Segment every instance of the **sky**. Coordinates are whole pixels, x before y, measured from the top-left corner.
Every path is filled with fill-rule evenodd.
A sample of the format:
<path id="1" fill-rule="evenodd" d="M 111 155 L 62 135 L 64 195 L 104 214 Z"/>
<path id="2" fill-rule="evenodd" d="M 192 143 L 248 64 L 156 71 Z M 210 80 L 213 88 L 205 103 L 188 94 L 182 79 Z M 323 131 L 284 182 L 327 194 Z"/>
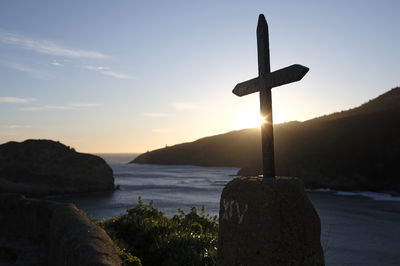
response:
<path id="1" fill-rule="evenodd" d="M 271 71 L 295 64 L 301 64 L 311 69 L 301 81 L 272 89 L 274 124 L 295 120 L 302 121 L 326 114 L 355 107 L 395 87 L 400 85 L 400 15 L 400 1 L 340 1 L 132 1 L 37 1 L 2 0 L 0 4 L 0 143 L 30 139 L 50 139 L 59 141 L 81 152 L 100 153 L 138 153 L 243 128 L 256 127 L 259 120 L 259 93 L 238 97 L 231 92 L 235 84 L 258 76 L 256 34 L 258 14 L 265 14 L 269 27 Z"/>

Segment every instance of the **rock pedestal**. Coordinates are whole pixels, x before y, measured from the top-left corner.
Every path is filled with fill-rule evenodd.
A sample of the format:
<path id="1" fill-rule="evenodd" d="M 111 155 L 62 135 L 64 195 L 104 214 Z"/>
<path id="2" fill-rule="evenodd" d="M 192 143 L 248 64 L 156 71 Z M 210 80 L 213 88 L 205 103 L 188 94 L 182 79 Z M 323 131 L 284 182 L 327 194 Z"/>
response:
<path id="1" fill-rule="evenodd" d="M 219 223 L 218 265 L 264 265 L 283 266 L 287 265 L 294 266 L 325 266 L 322 247 L 320 243 L 321 226 L 319 217 L 305 191 L 303 182 L 295 178 L 281 178 L 274 179 L 248 178 L 237 178 L 228 183 L 222 192 L 220 204 Z"/>

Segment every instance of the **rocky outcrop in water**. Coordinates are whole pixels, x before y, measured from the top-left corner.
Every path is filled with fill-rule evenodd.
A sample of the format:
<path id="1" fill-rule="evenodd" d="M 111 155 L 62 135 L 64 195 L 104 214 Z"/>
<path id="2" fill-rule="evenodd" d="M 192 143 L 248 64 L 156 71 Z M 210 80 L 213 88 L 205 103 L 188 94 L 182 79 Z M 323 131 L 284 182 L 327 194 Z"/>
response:
<path id="1" fill-rule="evenodd" d="M 50 194 L 105 191 L 110 191 L 114 189 L 114 179 L 112 170 L 106 162 L 101 158 L 95 155 L 80 153 L 62 143 L 49 140 L 27 140 L 21 143 L 15 142 L 10 142 L 0 145 L 0 192 L 16 192 L 28 195 L 46 195 Z"/>

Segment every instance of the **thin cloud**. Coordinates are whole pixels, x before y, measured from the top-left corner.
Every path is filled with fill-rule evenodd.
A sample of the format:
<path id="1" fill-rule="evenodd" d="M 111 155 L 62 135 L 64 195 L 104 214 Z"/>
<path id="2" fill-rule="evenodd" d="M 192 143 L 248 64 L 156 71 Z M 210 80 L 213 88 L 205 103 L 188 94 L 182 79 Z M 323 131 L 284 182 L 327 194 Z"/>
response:
<path id="1" fill-rule="evenodd" d="M 86 58 L 101 59 L 109 57 L 104 54 L 99 52 L 79 49 L 74 49 L 68 48 L 47 40 L 43 40 L 35 39 L 24 36 L 18 34 L 6 32 L 0 32 L 0 41 L 7 44 L 16 46 L 24 49 L 33 51 L 38 53 L 57 56 L 79 58 Z"/>
<path id="2" fill-rule="evenodd" d="M 20 111 L 32 111 L 49 110 L 69 110 L 74 109 L 70 106 L 62 105 L 39 105 L 41 106 L 37 106 L 25 107 L 19 108 Z"/>
<path id="3" fill-rule="evenodd" d="M 96 107 L 101 105 L 97 103 L 90 103 L 76 102 L 72 102 L 74 103 L 70 103 L 69 106 L 79 108 Z"/>
<path id="4" fill-rule="evenodd" d="M 122 79 L 134 79 L 136 78 L 122 73 L 120 73 L 113 71 L 101 71 L 102 74 L 110 76 L 115 78 Z"/>
<path id="5" fill-rule="evenodd" d="M 95 103 L 82 103 L 77 102 L 73 103 L 69 103 L 64 105 L 42 105 L 26 107 L 19 108 L 20 111 L 33 111 L 52 110 L 80 110 L 85 108 L 89 108 L 99 106 L 99 104 Z"/>
<path id="6" fill-rule="evenodd" d="M 85 69 L 97 71 L 103 71 L 111 69 L 109 67 L 95 66 L 90 65 L 86 65 L 82 67 L 86 68 Z"/>
<path id="7" fill-rule="evenodd" d="M 20 104 L 32 102 L 36 100 L 35 98 L 27 98 L 11 97 L 0 97 L 0 103 L 15 103 Z"/>
<path id="8" fill-rule="evenodd" d="M 159 118 L 163 117 L 167 117 L 170 115 L 166 113 L 144 113 L 143 115 L 147 117 L 161 117 Z"/>
<path id="9" fill-rule="evenodd" d="M 198 106 L 196 104 L 189 102 L 176 102 L 178 103 L 173 103 L 172 105 L 175 109 L 182 110 L 191 110 L 198 109 Z"/>
<path id="10" fill-rule="evenodd" d="M 15 70 L 29 74 L 32 77 L 36 79 L 42 80 L 46 80 L 49 79 L 50 76 L 48 72 L 44 70 L 39 69 L 14 63 L 10 63 L 12 64 L 8 64 L 9 67 Z"/>
<path id="11" fill-rule="evenodd" d="M 50 64 L 55 66 L 59 66 L 60 67 L 65 65 L 55 60 L 53 60 Z"/>
<path id="12" fill-rule="evenodd" d="M 28 125 L 5 125 L 2 127 L 9 129 L 25 128 L 29 128 L 32 126 Z"/>
<path id="13" fill-rule="evenodd" d="M 96 66 L 88 65 L 84 65 L 83 68 L 101 73 L 101 74 L 109 76 L 120 79 L 135 79 L 135 77 L 122 73 L 113 71 L 108 67 Z"/>

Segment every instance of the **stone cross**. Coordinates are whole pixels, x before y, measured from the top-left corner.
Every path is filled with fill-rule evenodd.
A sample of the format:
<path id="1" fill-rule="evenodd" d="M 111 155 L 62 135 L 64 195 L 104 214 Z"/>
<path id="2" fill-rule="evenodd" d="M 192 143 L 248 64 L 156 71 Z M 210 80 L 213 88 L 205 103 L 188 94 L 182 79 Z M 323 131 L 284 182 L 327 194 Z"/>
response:
<path id="1" fill-rule="evenodd" d="M 238 96 L 241 96 L 260 91 L 260 113 L 264 120 L 261 126 L 262 146 L 262 153 L 263 175 L 264 178 L 275 178 L 274 146 L 273 131 L 271 88 L 301 80 L 309 70 L 308 68 L 301 65 L 295 64 L 285 68 L 272 72 L 270 70 L 269 40 L 268 33 L 268 26 L 265 18 L 263 14 L 260 14 L 257 27 L 257 39 L 258 63 L 259 77 L 237 84 L 233 90 L 233 93 Z"/>

